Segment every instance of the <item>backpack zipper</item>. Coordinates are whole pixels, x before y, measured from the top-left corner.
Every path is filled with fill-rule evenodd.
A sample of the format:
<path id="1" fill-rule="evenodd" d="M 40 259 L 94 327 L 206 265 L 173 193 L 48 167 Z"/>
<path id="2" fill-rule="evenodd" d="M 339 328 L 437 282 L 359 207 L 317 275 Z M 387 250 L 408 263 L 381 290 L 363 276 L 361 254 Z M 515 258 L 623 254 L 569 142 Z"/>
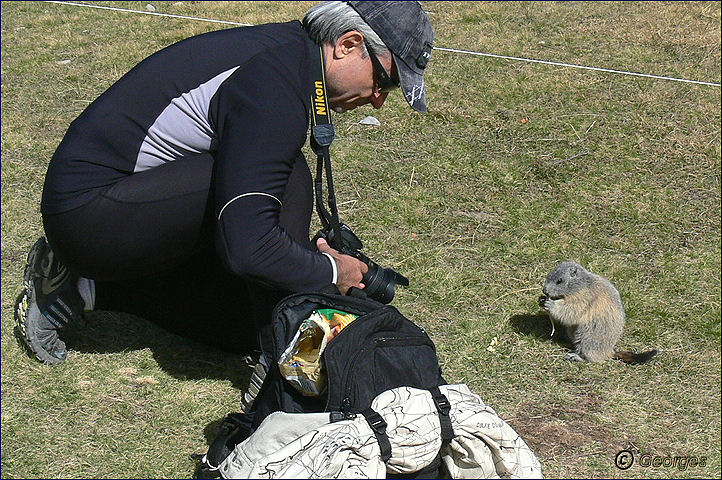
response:
<path id="1" fill-rule="evenodd" d="M 347 381 L 351 367 L 356 361 L 360 355 L 377 346 L 392 345 L 397 344 L 411 346 L 430 345 L 433 349 L 433 344 L 429 344 L 429 338 L 422 335 L 414 335 L 416 336 L 398 337 L 381 337 L 375 338 L 373 344 L 366 346 L 357 352 L 345 366 L 342 378 L 342 385 L 344 385 L 345 393 L 341 403 L 341 408 L 345 419 L 349 418 L 355 418 L 355 415 L 352 402 L 350 397 L 351 393 L 350 383 Z M 325 408 L 328 410 L 328 403 Z M 353 414 L 353 417 L 348 416 Z"/>
<path id="2" fill-rule="evenodd" d="M 353 412 L 353 406 L 350 397 L 347 396 L 343 398 L 341 405 L 341 410 L 343 414 L 344 419 L 347 420 L 356 418 L 356 413 Z"/>
<path id="3" fill-rule="evenodd" d="M 280 311 L 284 308 L 291 308 L 302 304 L 305 302 L 310 302 L 317 305 L 314 310 L 321 308 L 331 308 L 344 311 L 356 315 L 358 319 L 370 314 L 385 310 L 389 306 L 384 306 L 376 310 L 369 312 L 356 313 L 358 310 L 353 305 L 350 312 L 347 306 L 342 305 L 337 307 L 332 300 L 321 295 L 313 295 L 300 293 L 291 295 L 280 301 L 274 308 L 272 314 L 272 319 L 276 319 L 280 315 Z M 272 328 L 271 332 L 273 340 L 274 360 L 276 362 L 287 346 L 286 338 L 279 339 L 275 328 Z M 356 321 L 349 324 L 344 330 L 352 326 Z M 290 333 L 284 328 L 286 336 Z"/>
<path id="4" fill-rule="evenodd" d="M 360 316 L 343 329 L 340 333 L 339 336 L 353 328 L 361 328 L 357 326 L 378 315 L 385 313 L 388 308 L 387 306 Z M 367 345 L 360 349 L 353 357 L 352 361 L 346 362 L 341 373 L 342 385 L 346 385 L 346 380 L 350 366 L 354 363 L 357 357 L 368 350 L 372 345 Z M 345 400 L 346 401 L 348 410 L 352 408 L 350 397 L 348 395 L 347 391 L 342 401 L 342 405 Z M 329 412 L 330 402 L 330 394 L 324 410 Z M 333 343 L 329 343 L 327 347 L 327 351 L 332 348 Z M 327 374 L 330 378 L 331 373 L 328 369 L 327 365 Z M 321 355 L 326 357 L 326 351 Z"/>

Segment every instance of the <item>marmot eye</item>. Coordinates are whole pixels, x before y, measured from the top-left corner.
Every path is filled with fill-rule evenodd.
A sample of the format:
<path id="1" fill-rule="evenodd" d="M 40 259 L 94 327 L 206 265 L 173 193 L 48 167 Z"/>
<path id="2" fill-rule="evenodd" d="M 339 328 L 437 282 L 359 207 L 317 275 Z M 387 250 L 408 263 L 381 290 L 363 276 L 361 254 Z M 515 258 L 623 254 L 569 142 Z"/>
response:
<path id="1" fill-rule="evenodd" d="M 563 283 L 563 278 L 562 280 L 561 278 L 557 280 L 556 283 L 558 285 Z"/>

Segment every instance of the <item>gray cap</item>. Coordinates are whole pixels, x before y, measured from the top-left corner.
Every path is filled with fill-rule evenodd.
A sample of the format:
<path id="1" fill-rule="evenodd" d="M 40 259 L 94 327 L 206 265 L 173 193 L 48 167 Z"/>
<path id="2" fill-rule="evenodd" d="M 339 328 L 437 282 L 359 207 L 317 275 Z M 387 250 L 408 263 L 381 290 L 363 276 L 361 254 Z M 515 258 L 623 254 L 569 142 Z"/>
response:
<path id="1" fill-rule="evenodd" d="M 423 75 L 431 56 L 434 34 L 429 18 L 418 1 L 351 1 L 347 4 L 353 7 L 363 19 L 376 33 L 393 54 L 397 68 L 402 89 L 405 97 L 410 106 L 416 110 L 423 113 L 427 111 L 425 88 Z"/>

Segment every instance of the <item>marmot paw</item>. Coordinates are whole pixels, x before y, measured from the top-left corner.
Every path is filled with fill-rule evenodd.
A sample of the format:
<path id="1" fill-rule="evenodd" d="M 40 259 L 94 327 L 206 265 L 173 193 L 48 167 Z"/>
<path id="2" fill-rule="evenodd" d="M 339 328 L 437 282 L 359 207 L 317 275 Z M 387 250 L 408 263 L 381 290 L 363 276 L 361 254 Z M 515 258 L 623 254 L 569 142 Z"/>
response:
<path id="1" fill-rule="evenodd" d="M 564 360 L 571 361 L 578 361 L 583 362 L 586 360 L 583 358 L 575 352 L 569 352 L 564 356 Z"/>

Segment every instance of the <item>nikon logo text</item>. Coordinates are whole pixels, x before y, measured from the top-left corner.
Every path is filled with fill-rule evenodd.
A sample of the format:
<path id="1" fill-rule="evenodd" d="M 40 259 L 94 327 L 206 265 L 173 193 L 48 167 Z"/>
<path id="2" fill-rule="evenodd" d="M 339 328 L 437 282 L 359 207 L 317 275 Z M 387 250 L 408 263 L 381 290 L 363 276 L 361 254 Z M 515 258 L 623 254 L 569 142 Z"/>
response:
<path id="1" fill-rule="evenodd" d="M 314 101 L 317 115 L 322 115 L 326 117 L 327 113 L 325 105 L 325 99 L 324 94 L 323 85 L 321 81 L 315 81 L 315 94 L 316 96 Z"/>

